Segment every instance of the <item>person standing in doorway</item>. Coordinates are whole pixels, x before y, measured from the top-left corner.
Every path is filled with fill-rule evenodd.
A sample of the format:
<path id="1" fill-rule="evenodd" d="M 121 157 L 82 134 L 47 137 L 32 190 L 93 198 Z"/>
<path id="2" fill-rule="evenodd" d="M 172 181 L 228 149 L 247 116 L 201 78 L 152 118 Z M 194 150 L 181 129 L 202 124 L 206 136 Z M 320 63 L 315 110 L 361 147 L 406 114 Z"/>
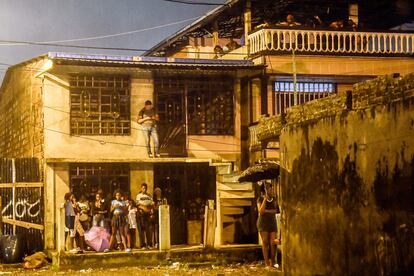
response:
<path id="1" fill-rule="evenodd" d="M 272 185 L 267 185 L 267 187 L 265 183 L 261 186 L 261 197 L 258 198 L 257 203 L 258 214 L 257 227 L 261 237 L 262 241 L 262 251 L 267 268 L 273 268 L 274 264 L 275 256 L 275 246 L 274 241 L 276 237 L 276 219 L 275 215 L 277 212 L 277 206 L 276 199 L 274 196 L 273 189 Z M 271 255 L 269 259 L 269 249 Z"/>
<path id="2" fill-rule="evenodd" d="M 146 183 L 141 183 L 141 192 L 137 194 L 136 199 L 136 203 L 138 207 L 138 226 L 139 236 L 141 245 L 141 249 L 147 247 L 149 250 L 152 246 L 152 227 L 150 218 L 153 214 L 154 201 L 151 195 L 147 191 L 148 187 Z M 145 232 L 145 237 L 143 236 Z"/>
<path id="3" fill-rule="evenodd" d="M 154 143 L 154 151 L 155 157 L 160 157 L 159 150 L 159 142 L 156 123 L 160 119 L 154 108 L 151 101 L 147 100 L 143 109 L 141 109 L 138 115 L 138 123 L 142 125 L 145 140 L 148 152 L 148 155 L 151 159 L 153 156 L 151 148 L 151 138 Z"/>

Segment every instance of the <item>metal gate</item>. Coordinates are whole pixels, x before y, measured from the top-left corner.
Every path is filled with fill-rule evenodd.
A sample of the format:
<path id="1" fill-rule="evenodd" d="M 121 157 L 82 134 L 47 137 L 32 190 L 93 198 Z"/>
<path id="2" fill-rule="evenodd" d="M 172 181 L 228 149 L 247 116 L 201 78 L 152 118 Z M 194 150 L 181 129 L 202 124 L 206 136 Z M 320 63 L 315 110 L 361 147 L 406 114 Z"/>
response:
<path id="1" fill-rule="evenodd" d="M 44 241 L 44 212 L 43 189 L 44 185 L 41 179 L 39 163 L 38 158 L 19 158 L 17 159 L 3 158 L 0 161 L 0 208 L 1 212 L 0 225 L 0 230 L 4 234 L 16 235 L 23 235 L 27 243 L 27 248 L 29 253 L 38 251 L 43 249 Z"/>

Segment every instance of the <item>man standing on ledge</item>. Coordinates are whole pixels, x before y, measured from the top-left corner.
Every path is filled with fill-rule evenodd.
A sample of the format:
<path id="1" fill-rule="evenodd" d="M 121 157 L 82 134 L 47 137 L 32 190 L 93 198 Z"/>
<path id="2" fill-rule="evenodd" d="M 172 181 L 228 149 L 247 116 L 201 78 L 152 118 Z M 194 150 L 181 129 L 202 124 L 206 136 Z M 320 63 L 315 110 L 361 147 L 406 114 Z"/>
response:
<path id="1" fill-rule="evenodd" d="M 145 140 L 147 147 L 149 157 L 152 158 L 153 156 L 151 149 L 151 137 L 154 142 L 155 153 L 154 151 L 155 157 L 160 157 L 159 150 L 159 142 L 158 135 L 156 127 L 156 123 L 159 119 L 159 117 L 152 105 L 152 102 L 149 100 L 147 100 L 143 109 L 141 109 L 138 115 L 138 123 L 142 125 Z"/>

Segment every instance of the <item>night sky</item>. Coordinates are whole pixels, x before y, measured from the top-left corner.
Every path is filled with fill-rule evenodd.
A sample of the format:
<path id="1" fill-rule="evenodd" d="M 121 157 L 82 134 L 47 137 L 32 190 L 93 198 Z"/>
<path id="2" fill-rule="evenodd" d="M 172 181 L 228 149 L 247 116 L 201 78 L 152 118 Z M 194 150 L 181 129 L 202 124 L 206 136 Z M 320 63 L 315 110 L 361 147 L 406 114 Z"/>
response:
<path id="1" fill-rule="evenodd" d="M 215 6 L 194 5 L 187 5 L 157 0 L 38 0 L 34 1 L 28 0 L 0 0 L 0 40 L 33 41 L 39 42 L 74 39 L 114 34 L 158 26 L 198 17 L 215 8 Z M 64 42 L 67 44 L 106 47 L 114 47 L 148 49 L 179 29 L 191 23 L 194 19 L 179 24 L 143 32 L 107 38 L 82 41 Z M 68 52 L 131 55 L 139 55 L 143 52 L 98 50 L 29 45 L 0 45 L 0 63 L 15 64 L 50 51 L 63 51 Z M 7 66 L 0 64 L 0 83 L 4 76 Z M 209 0 L 210 3 L 223 3 L 225 0 Z"/>

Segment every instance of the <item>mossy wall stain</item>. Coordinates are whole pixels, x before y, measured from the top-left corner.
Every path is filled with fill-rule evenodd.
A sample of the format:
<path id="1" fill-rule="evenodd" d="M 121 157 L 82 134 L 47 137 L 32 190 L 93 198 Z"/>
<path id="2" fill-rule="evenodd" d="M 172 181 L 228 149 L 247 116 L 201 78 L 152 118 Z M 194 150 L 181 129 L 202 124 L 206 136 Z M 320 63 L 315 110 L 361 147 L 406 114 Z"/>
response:
<path id="1" fill-rule="evenodd" d="M 286 254 L 285 261 L 294 267 L 290 272 L 294 274 L 347 275 L 389 275 L 408 272 L 413 263 L 414 246 L 412 217 L 414 208 L 414 158 L 409 162 L 404 160 L 397 164 L 390 170 L 388 165 L 378 161 L 377 175 L 372 189 L 368 190 L 357 170 L 357 162 L 347 155 L 339 168 L 339 157 L 334 145 L 319 138 L 314 141 L 310 152 L 302 148 L 300 155 L 294 162 L 291 173 L 283 172 L 282 178 L 288 180 L 283 188 L 283 208 L 285 213 L 287 234 L 285 250 Z"/>

